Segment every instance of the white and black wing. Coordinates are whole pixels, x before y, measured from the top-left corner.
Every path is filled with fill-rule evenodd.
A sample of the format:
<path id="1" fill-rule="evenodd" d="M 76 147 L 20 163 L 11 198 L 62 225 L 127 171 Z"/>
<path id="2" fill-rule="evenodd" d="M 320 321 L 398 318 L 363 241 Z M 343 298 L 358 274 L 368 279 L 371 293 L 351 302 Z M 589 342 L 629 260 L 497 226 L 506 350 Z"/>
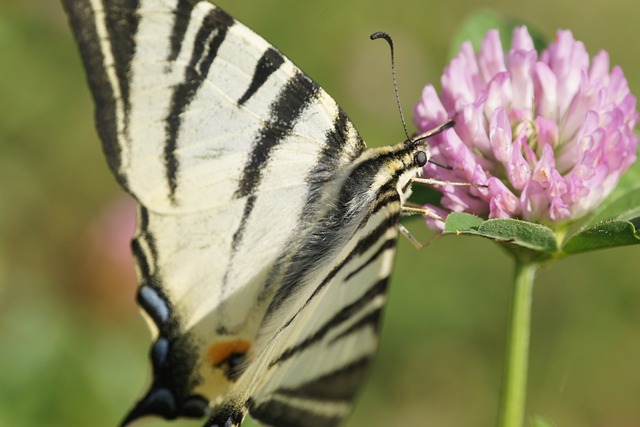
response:
<path id="1" fill-rule="evenodd" d="M 402 196 L 420 165 L 413 159 L 417 148 L 410 144 L 368 151 L 354 127 L 333 99 L 270 44 L 211 3 L 195 0 L 63 0 L 82 54 L 96 105 L 96 120 L 109 166 L 122 186 L 139 201 L 138 229 L 132 245 L 139 277 L 138 301 L 154 334 L 151 354 L 154 381 L 123 423 L 151 413 L 166 417 L 201 416 L 213 407 L 208 425 L 227 426 L 239 424 L 247 411 L 263 423 L 275 426 L 319 427 L 337 425 L 346 414 L 377 344 L 377 330 L 394 251 Z"/>

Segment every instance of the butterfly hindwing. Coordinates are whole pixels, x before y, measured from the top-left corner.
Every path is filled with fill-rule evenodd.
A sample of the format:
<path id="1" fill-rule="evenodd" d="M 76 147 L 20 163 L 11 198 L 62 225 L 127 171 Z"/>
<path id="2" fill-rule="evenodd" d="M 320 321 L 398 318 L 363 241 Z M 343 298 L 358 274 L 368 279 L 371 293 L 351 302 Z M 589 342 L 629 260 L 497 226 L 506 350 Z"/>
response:
<path id="1" fill-rule="evenodd" d="M 302 427 L 335 426 L 349 411 L 354 397 L 365 377 L 377 346 L 380 321 L 386 298 L 386 289 L 395 250 L 397 227 L 391 226 L 397 219 L 392 209 L 387 208 L 363 219 L 367 226 L 358 228 L 346 244 L 316 271 L 312 275 L 313 282 L 306 287 L 308 293 L 288 302 L 296 310 L 284 320 L 268 318 L 261 338 L 271 343 L 269 350 L 257 358 L 259 363 L 266 363 L 268 370 L 258 378 L 244 377 L 240 381 L 249 380 L 260 385 L 250 388 L 249 411 L 253 417 L 270 425 L 294 425 Z"/>
<path id="2" fill-rule="evenodd" d="M 195 0 L 62 0 L 82 54 L 96 106 L 96 122 L 110 168 L 122 186 L 139 201 L 137 230 L 132 245 L 139 278 L 138 301 L 154 334 L 150 356 L 154 375 L 148 391 L 125 420 L 125 424 L 149 413 L 169 418 L 204 415 L 212 407 L 208 426 L 238 426 L 247 412 L 268 426 L 335 427 L 346 414 L 377 346 L 379 321 L 386 297 L 386 284 L 390 274 L 404 189 L 417 171 L 413 158 L 415 147 L 405 144 L 368 151 L 351 122 L 331 97 L 270 44 L 210 2 Z"/>

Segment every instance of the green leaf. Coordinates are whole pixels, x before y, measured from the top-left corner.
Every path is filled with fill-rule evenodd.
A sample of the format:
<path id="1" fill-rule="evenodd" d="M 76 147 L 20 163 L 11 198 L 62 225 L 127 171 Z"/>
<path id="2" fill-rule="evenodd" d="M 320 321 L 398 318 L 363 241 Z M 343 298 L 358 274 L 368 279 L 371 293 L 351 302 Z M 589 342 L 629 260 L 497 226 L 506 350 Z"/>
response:
<path id="1" fill-rule="evenodd" d="M 478 217 L 469 214 L 455 213 L 451 213 L 447 218 L 445 224 L 444 234 L 464 234 L 481 236 L 502 243 L 514 245 L 547 255 L 552 254 L 557 251 L 557 246 L 555 234 L 551 229 L 545 226 L 524 221 L 512 219 L 491 219 L 485 221 Z"/>
<path id="2" fill-rule="evenodd" d="M 486 235 L 492 236 L 498 239 L 504 239 L 520 246 L 530 249 L 547 253 L 552 253 L 556 251 L 557 247 L 555 235 L 551 229 L 542 225 L 519 220 L 509 219 L 495 219 L 486 221 L 479 229 Z"/>
<path id="3" fill-rule="evenodd" d="M 480 49 L 481 44 L 487 32 L 491 29 L 497 29 L 500 33 L 500 38 L 504 50 L 509 51 L 511 44 L 514 27 L 526 25 L 534 43 L 535 49 L 540 53 L 548 44 L 548 38 L 531 24 L 519 19 L 506 19 L 491 9 L 481 9 L 468 16 L 464 21 L 457 31 L 452 40 L 451 47 L 449 54 L 450 59 L 457 55 L 463 42 L 468 41 L 472 43 L 473 47 L 476 52 Z"/>
<path id="4" fill-rule="evenodd" d="M 447 216 L 445 224 L 444 234 L 476 234 L 478 229 L 484 221 L 483 219 L 471 214 L 453 212 Z"/>
<path id="5" fill-rule="evenodd" d="M 504 19 L 498 14 L 492 10 L 488 9 L 483 9 L 475 12 L 471 15 L 467 17 L 455 33 L 451 43 L 451 48 L 449 56 L 450 59 L 457 55 L 463 42 L 467 41 L 471 42 L 475 51 L 478 51 L 485 36 L 488 30 L 493 29 L 499 29 L 502 38 L 507 34 L 507 30 Z M 503 45 L 510 40 L 502 39 Z"/>
<path id="6" fill-rule="evenodd" d="M 640 224 L 640 216 L 629 221 L 615 220 L 602 222 L 583 230 L 569 238 L 562 249 L 567 253 L 578 253 L 593 250 L 629 245 L 640 244 L 640 238 L 639 231 L 636 226 Z"/>

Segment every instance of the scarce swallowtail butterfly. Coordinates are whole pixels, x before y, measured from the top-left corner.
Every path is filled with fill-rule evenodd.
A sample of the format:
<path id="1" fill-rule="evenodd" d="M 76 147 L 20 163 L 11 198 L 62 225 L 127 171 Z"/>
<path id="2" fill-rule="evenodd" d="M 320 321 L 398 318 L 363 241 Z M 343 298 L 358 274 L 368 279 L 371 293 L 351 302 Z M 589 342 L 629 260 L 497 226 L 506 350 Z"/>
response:
<path id="1" fill-rule="evenodd" d="M 429 157 L 423 142 L 407 141 L 397 145 L 369 150 L 344 112 L 329 95 L 270 44 L 210 2 L 196 0 L 63 0 L 86 70 L 96 106 L 97 126 L 109 166 L 122 187 L 138 200 L 137 228 L 132 244 L 139 281 L 137 300 L 153 332 L 150 354 L 153 377 L 148 390 L 124 420 L 123 425 L 148 414 L 167 418 L 208 416 L 207 427 L 238 427 L 247 413 L 262 424 L 277 427 L 335 427 L 347 415 L 376 350 L 380 324 L 399 231 L 399 220 L 412 184 Z"/>

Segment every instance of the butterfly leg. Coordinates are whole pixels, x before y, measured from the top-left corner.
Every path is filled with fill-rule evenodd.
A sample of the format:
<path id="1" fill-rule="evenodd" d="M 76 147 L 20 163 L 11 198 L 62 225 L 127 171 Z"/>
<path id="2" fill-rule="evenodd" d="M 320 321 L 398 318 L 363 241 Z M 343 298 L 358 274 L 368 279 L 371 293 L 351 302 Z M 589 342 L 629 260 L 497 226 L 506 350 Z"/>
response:
<path id="1" fill-rule="evenodd" d="M 416 249 L 421 249 L 424 245 L 417 240 L 406 227 L 401 224 L 398 224 L 398 228 L 401 233 L 413 244 Z"/>
<path id="2" fill-rule="evenodd" d="M 420 215 L 427 216 L 436 220 L 444 222 L 446 220 L 433 211 L 427 208 L 411 203 L 405 203 L 402 207 L 401 213 L 403 216 L 416 215 Z"/>
<path id="3" fill-rule="evenodd" d="M 484 184 L 471 183 L 465 182 L 460 182 L 442 181 L 429 178 L 423 178 L 417 177 L 413 179 L 413 182 L 426 185 L 439 186 L 469 186 L 481 188 L 487 188 L 488 186 Z"/>
<path id="4" fill-rule="evenodd" d="M 427 208 L 411 203 L 406 202 L 402 207 L 401 213 L 403 216 L 416 215 L 420 215 L 427 216 L 434 219 L 445 222 L 445 219 L 440 216 L 436 213 Z M 398 224 L 399 231 L 413 244 L 416 249 L 421 249 L 424 245 L 417 240 L 406 227 L 401 224 Z"/>

